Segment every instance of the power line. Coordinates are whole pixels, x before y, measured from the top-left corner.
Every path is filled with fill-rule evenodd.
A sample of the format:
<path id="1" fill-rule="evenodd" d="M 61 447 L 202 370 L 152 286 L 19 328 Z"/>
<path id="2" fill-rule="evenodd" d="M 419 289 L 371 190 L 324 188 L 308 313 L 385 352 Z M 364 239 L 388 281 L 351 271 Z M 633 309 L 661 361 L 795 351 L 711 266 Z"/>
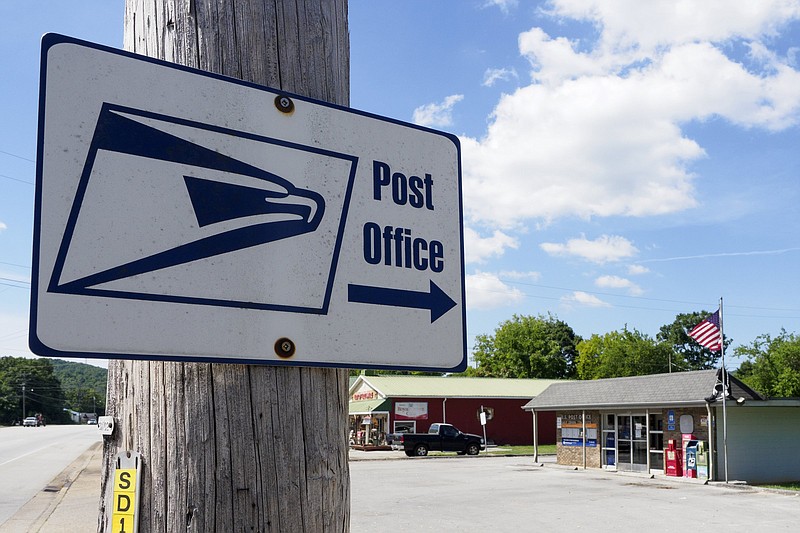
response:
<path id="1" fill-rule="evenodd" d="M 501 282 L 513 285 L 520 285 L 572 292 L 577 291 L 596 295 L 630 299 L 679 304 L 686 305 L 695 305 L 700 306 L 711 305 L 707 302 L 702 302 L 662 299 L 611 293 L 597 291 L 544 285 L 529 283 L 506 279 L 498 278 Z M 726 304 L 726 308 L 735 308 L 774 311 L 788 311 L 793 312 L 800 311 L 800 308 L 781 308 L 765 307 L 749 306 Z"/>
<path id="2" fill-rule="evenodd" d="M 31 283 L 27 281 L 15 280 L 10 278 L 0 277 L 0 285 L 2 285 L 14 288 L 25 289 L 30 290 Z"/>
<path id="3" fill-rule="evenodd" d="M 0 261 L 0 264 L 22 268 L 29 269 L 29 271 L 31 267 L 29 265 L 25 265 L 8 262 L 2 261 Z"/>
<path id="4" fill-rule="evenodd" d="M 8 340 L 13 338 L 17 338 L 22 335 L 28 333 L 28 328 L 20 330 L 14 332 L 3 335 L 0 335 L 0 341 L 3 341 Z"/>
<path id="5" fill-rule="evenodd" d="M 0 174 L 0 177 L 10 180 L 22 183 L 29 185 L 34 185 L 34 183 L 33 182 L 17 178 L 3 174 Z"/>
<path id="6" fill-rule="evenodd" d="M 511 285 L 521 285 L 553 290 L 558 290 L 571 293 L 578 292 L 594 295 L 632 299 L 636 301 L 649 301 L 673 304 L 683 306 L 687 305 L 698 306 L 708 306 L 708 303 L 662 299 L 615 294 L 597 291 L 553 286 L 542 285 L 498 278 L 502 282 Z M 679 309 L 637 305 L 602 302 L 609 307 L 662 312 L 680 312 Z M 755 310 L 781 312 L 796 312 L 800 309 L 788 308 L 778 308 L 732 305 L 727 305 L 727 308 L 750 309 Z M 775 319 L 798 319 L 800 316 L 782 316 L 734 313 L 728 312 L 728 316 Z M 557 297 L 538 295 L 519 291 L 524 297 L 552 301 L 564 301 L 564 297 Z M 486 288 L 473 288 L 472 290 L 502 294 L 515 294 L 510 290 L 502 290 Z"/>
<path id="7" fill-rule="evenodd" d="M 19 159 L 33 163 L 35 163 L 35 160 L 22 156 L 9 152 L 0 149 L 0 153 Z"/>

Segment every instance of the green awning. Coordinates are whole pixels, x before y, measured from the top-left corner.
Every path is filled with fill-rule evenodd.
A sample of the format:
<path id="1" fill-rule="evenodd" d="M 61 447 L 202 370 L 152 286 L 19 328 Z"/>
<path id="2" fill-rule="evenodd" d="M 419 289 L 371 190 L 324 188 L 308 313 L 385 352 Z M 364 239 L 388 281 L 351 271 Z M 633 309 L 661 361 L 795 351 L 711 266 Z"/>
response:
<path id="1" fill-rule="evenodd" d="M 353 401 L 349 402 L 349 414 L 367 414 L 376 411 L 383 411 L 388 412 L 390 408 L 390 400 L 378 398 L 378 399 L 369 400 Z"/>

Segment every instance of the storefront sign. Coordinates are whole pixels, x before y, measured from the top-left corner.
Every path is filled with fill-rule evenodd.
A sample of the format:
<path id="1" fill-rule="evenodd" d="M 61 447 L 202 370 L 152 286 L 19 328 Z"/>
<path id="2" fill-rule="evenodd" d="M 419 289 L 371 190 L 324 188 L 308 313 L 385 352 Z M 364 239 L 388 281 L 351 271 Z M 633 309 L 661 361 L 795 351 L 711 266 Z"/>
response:
<path id="1" fill-rule="evenodd" d="M 370 400 L 377 399 L 378 395 L 376 391 L 366 384 L 362 384 L 360 388 L 352 395 L 352 400 L 355 401 Z"/>
<path id="2" fill-rule="evenodd" d="M 581 414 L 577 413 L 568 413 L 563 415 L 563 423 L 567 424 L 568 423 L 577 423 L 579 424 L 583 422 Z M 592 413 L 586 413 L 585 420 L 588 424 L 592 422 Z"/>
<path id="3" fill-rule="evenodd" d="M 398 420 L 428 420 L 428 402 L 395 402 L 395 418 Z"/>
<path id="4" fill-rule="evenodd" d="M 374 391 L 367 391 L 355 393 L 352 397 L 353 401 L 368 400 L 376 399 L 378 394 Z"/>
<path id="5" fill-rule="evenodd" d="M 562 446 L 579 447 L 583 446 L 583 440 L 579 438 L 562 438 L 561 441 Z M 587 439 L 586 444 L 587 447 L 597 447 L 597 439 Z"/>

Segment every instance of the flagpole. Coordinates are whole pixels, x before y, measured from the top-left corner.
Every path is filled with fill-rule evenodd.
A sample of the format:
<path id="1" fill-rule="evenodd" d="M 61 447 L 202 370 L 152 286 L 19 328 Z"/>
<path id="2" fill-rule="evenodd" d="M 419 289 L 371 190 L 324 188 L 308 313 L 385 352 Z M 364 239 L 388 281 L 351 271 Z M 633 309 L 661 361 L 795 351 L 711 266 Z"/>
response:
<path id="1" fill-rule="evenodd" d="M 725 361 L 724 331 L 723 324 L 723 300 L 720 296 L 719 307 L 720 341 L 722 376 L 723 385 L 722 398 L 723 420 L 723 444 L 724 466 L 725 483 L 729 482 L 728 473 L 727 426 L 727 414 L 726 405 L 729 383 Z"/>

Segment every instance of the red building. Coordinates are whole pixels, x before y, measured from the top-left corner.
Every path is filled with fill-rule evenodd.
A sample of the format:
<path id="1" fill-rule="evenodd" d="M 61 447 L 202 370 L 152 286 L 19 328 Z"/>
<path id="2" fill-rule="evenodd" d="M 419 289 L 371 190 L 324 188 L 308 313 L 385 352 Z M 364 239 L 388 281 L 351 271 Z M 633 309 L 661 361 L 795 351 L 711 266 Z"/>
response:
<path id="1" fill-rule="evenodd" d="M 350 386 L 349 421 L 352 441 L 359 443 L 384 444 L 386 433 L 395 433 L 403 431 L 425 433 L 432 423 L 441 422 L 452 424 L 463 432 L 484 435 L 480 417 L 481 409 L 486 413 L 486 435 L 488 442 L 500 445 L 533 445 L 534 420 L 530 412 L 523 411 L 523 406 L 547 388 L 555 380 L 446 377 L 409 376 L 371 376 L 361 375 Z M 538 444 L 555 444 L 555 412 L 537 412 Z"/>

